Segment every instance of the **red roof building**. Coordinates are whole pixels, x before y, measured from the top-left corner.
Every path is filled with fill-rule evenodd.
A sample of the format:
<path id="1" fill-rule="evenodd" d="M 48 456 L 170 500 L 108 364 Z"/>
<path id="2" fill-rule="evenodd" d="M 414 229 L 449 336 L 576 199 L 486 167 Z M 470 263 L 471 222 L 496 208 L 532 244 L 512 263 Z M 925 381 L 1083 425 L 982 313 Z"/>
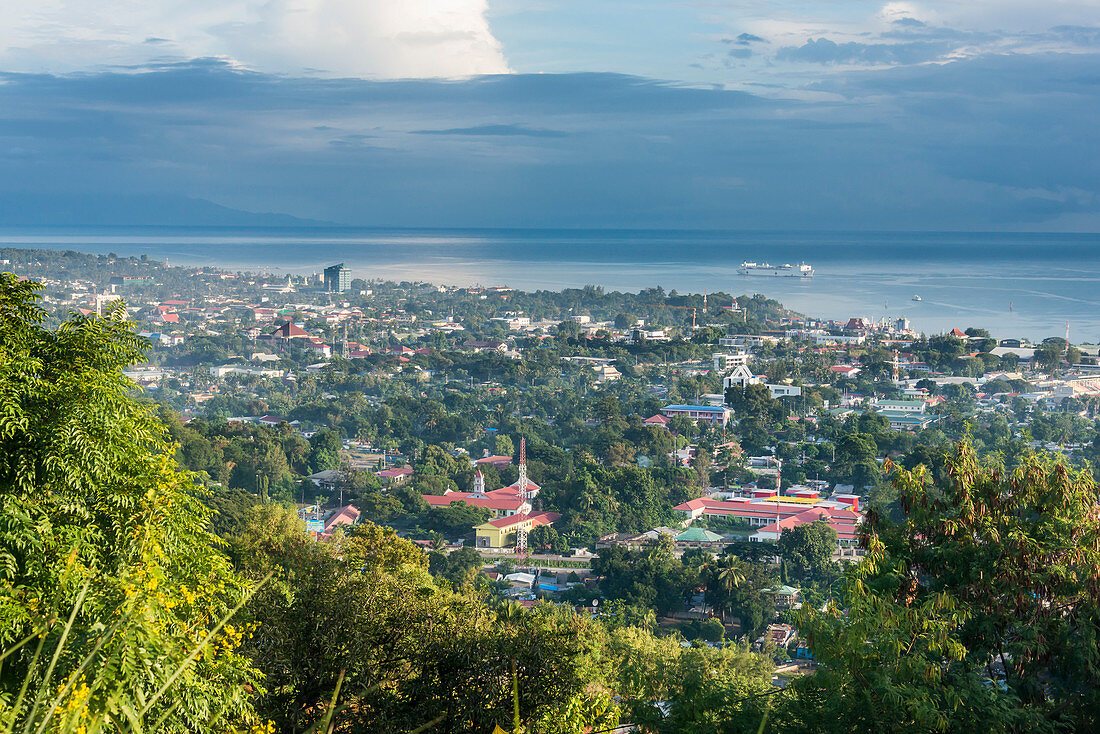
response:
<path id="1" fill-rule="evenodd" d="M 848 495 L 839 495 L 833 500 L 821 500 L 809 505 L 802 501 L 784 501 L 783 497 L 773 498 L 719 500 L 700 498 L 690 500 L 673 508 L 693 519 L 702 516 L 726 516 L 739 518 L 758 531 L 751 536 L 752 540 L 773 540 L 784 530 L 824 518 L 837 533 L 839 542 L 850 543 L 856 541 L 858 528 L 864 517 Z"/>
<path id="2" fill-rule="evenodd" d="M 379 477 L 388 483 L 398 483 L 403 481 L 413 474 L 414 470 L 411 466 L 402 466 L 375 472 L 375 476 Z"/>
<path id="3" fill-rule="evenodd" d="M 302 328 L 292 323 L 288 322 L 278 328 L 270 334 L 270 338 L 288 340 L 302 338 L 310 338 L 310 334 Z"/>
<path id="4" fill-rule="evenodd" d="M 474 463 L 478 465 L 490 465 L 499 469 L 507 467 L 512 464 L 512 457 L 508 456 L 502 456 L 492 455 L 476 460 Z"/>
<path id="5" fill-rule="evenodd" d="M 355 525 L 361 512 L 351 504 L 341 508 L 326 521 L 323 532 L 318 536 L 322 539 L 328 539 L 336 528 L 343 525 Z"/>
<path id="6" fill-rule="evenodd" d="M 485 508 L 490 510 L 494 517 L 505 517 L 518 514 L 525 508 L 529 510 L 531 506 L 517 496 L 501 496 L 477 495 L 473 493 L 449 492 L 443 495 L 422 495 L 422 497 L 429 506 L 436 507 L 446 507 L 455 501 L 460 501 L 470 506 Z"/>

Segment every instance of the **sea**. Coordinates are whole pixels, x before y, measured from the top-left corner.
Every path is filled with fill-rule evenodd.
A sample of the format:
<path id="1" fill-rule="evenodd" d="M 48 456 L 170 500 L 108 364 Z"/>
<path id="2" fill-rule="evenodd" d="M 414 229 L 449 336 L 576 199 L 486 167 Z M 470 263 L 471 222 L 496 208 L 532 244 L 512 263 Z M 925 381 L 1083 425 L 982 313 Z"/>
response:
<path id="1" fill-rule="evenodd" d="M 318 273 L 326 266 L 343 261 L 356 278 L 427 282 L 449 285 L 503 285 L 526 290 L 558 290 L 596 284 L 607 290 L 633 291 L 655 286 L 684 293 L 762 294 L 804 314 L 830 319 L 908 318 L 915 329 L 929 334 L 974 326 L 988 329 L 995 337 L 1040 339 L 1069 333 L 1073 343 L 1100 343 L 1100 234 L 909 232 L 862 232 L 637 230 L 440 229 L 131 227 L 109 228 L 0 229 L 0 245 L 138 256 L 142 254 L 177 265 L 211 265 L 242 271 L 288 274 Z M 739 276 L 738 267 L 745 261 L 812 265 L 816 273 L 812 279 Z"/>

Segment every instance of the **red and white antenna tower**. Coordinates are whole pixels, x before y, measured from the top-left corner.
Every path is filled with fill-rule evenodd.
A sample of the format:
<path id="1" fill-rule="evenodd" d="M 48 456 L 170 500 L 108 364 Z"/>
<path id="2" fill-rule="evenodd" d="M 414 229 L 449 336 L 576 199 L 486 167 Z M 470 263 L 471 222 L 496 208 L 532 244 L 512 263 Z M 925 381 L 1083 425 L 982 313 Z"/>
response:
<path id="1" fill-rule="evenodd" d="M 780 506 L 781 484 L 782 460 L 777 458 L 776 491 L 775 505 L 776 507 L 776 538 L 778 539 L 781 533 L 780 526 Z"/>
<path id="2" fill-rule="evenodd" d="M 530 501 L 529 492 L 529 481 L 527 473 L 527 464 L 526 457 L 525 438 L 521 438 L 520 452 L 519 457 L 517 486 L 518 490 L 518 494 L 521 499 Z"/>
<path id="3" fill-rule="evenodd" d="M 526 514 L 530 515 L 531 510 L 529 491 L 529 483 L 527 472 L 525 438 L 521 438 L 520 453 L 519 457 L 517 486 L 519 499 L 528 507 Z M 516 544 L 515 550 L 518 555 L 527 556 L 528 548 L 528 531 L 522 524 L 516 534 Z"/>

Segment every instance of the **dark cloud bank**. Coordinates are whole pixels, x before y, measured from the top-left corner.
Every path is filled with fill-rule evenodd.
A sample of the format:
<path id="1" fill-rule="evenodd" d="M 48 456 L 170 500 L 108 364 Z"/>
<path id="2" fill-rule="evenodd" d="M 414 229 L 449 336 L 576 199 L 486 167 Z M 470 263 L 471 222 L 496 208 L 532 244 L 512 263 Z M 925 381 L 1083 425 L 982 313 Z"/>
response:
<path id="1" fill-rule="evenodd" d="M 614 74 L 513 75 L 458 81 L 378 81 L 288 78 L 235 70 L 213 60 L 80 76 L 0 74 L 0 224 L 153 223 L 181 224 L 201 215 L 204 223 L 256 223 L 229 210 L 269 212 L 354 225 L 411 226 L 665 227 L 943 229 L 1100 229 L 1100 171 L 1095 123 L 1100 117 L 1100 54 L 989 56 L 953 63 L 830 75 L 809 90 L 811 101 L 778 101 L 742 92 L 687 87 Z M 827 63 L 886 51 L 819 42 L 793 51 Z M 891 50 L 920 60 L 932 51 L 914 44 Z M 273 225 L 293 220 L 264 218 Z"/>

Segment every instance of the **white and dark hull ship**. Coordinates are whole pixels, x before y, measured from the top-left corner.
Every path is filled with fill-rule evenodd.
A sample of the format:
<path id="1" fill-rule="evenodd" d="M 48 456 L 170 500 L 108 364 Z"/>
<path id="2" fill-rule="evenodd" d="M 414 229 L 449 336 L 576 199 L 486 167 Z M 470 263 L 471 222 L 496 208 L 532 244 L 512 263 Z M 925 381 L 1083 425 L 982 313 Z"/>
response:
<path id="1" fill-rule="evenodd" d="M 745 261 L 741 265 L 738 270 L 739 275 L 777 277 L 812 278 L 814 274 L 814 269 L 803 262 L 796 266 L 788 264 L 780 265 L 775 265 Z"/>

